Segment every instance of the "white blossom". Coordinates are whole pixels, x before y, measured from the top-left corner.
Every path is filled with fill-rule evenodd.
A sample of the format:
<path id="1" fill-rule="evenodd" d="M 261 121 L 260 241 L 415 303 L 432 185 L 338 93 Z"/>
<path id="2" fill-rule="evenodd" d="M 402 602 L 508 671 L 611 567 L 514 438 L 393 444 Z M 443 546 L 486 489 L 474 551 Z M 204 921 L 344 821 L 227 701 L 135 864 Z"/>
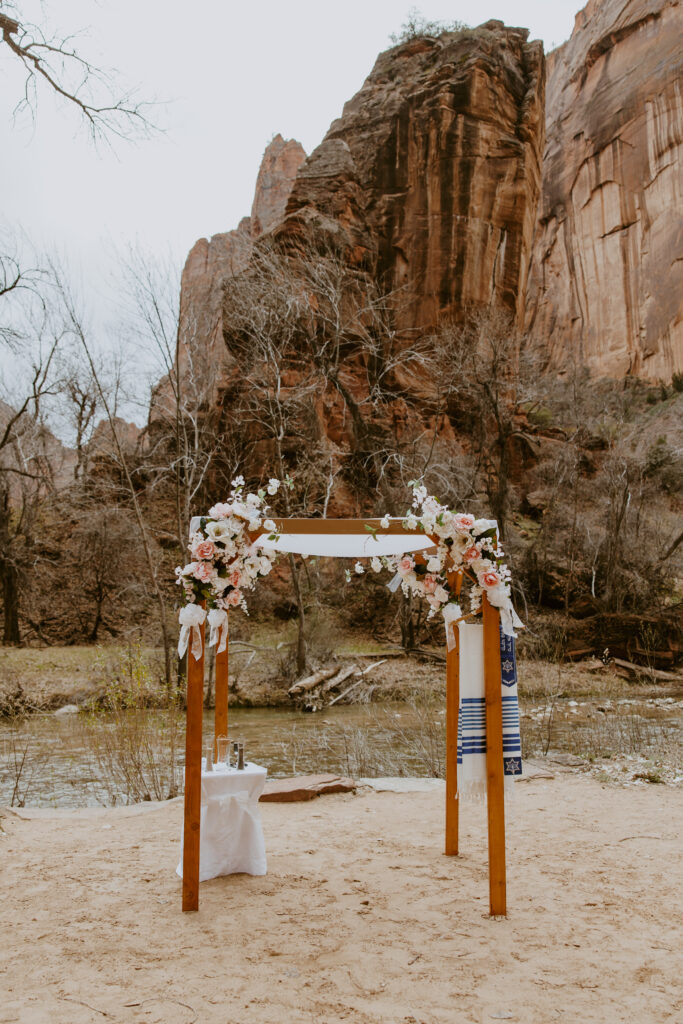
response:
<path id="1" fill-rule="evenodd" d="M 361 562 L 357 561 L 354 566 L 354 569 L 357 575 L 358 573 L 359 575 L 364 573 L 364 568 Z"/>
<path id="2" fill-rule="evenodd" d="M 380 524 L 383 529 L 388 529 L 390 525 L 390 521 L 388 516 L 385 516 L 380 520 Z"/>
<path id="3" fill-rule="evenodd" d="M 280 481 L 276 478 L 270 478 L 267 488 L 267 493 L 272 496 L 276 494 L 278 490 L 280 485 Z"/>

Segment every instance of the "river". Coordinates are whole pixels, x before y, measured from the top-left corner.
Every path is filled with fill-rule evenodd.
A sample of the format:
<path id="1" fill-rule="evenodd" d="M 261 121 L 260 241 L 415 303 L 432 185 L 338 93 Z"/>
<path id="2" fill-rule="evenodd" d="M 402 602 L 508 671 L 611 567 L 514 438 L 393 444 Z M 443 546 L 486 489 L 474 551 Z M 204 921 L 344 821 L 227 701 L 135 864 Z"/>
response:
<path id="1" fill-rule="evenodd" d="M 16 724 L 0 723 L 0 805 L 14 804 L 44 807 L 75 807 L 126 803 L 142 799 L 162 799 L 176 793 L 181 782 L 184 756 L 183 716 L 156 711 L 129 711 L 114 717 L 87 714 L 35 715 Z M 230 709 L 230 738 L 244 741 L 247 758 L 265 765 L 271 777 L 330 771 L 358 776 L 387 775 L 443 776 L 445 712 L 442 705 L 373 704 L 343 706 L 313 715 L 289 709 Z M 648 700 L 580 701 L 567 700 L 523 706 L 522 729 L 524 753 L 542 754 L 551 749 L 568 751 L 588 759 L 645 756 L 680 764 L 683 702 L 668 697 Z M 213 736 L 213 713 L 204 714 L 204 741 Z"/>

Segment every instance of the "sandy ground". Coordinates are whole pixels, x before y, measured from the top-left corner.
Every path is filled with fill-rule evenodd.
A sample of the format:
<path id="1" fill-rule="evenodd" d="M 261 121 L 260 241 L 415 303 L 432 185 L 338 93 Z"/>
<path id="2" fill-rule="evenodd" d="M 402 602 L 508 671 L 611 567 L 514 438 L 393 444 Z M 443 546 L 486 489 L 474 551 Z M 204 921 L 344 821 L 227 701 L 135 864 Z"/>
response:
<path id="1" fill-rule="evenodd" d="M 337 1024 L 452 1024 L 508 1020 L 529 1024 L 681 1021 L 680 839 L 683 793 L 668 787 L 616 788 L 576 774 L 518 783 L 514 821 L 509 823 L 509 916 L 505 921 L 488 918 L 484 812 L 480 806 L 463 807 L 462 854 L 455 859 L 442 856 L 442 794 L 438 791 L 402 794 L 365 791 L 293 805 L 261 805 L 270 865 L 267 877 L 230 876 L 203 883 L 199 914 L 182 914 L 176 866 L 182 809 L 180 802 L 107 811 L 45 812 L 28 820 L 6 812 L 0 823 L 5 833 L 0 842 L 0 1023 L 40 1024 L 112 1022 L 243 1024 Z"/>

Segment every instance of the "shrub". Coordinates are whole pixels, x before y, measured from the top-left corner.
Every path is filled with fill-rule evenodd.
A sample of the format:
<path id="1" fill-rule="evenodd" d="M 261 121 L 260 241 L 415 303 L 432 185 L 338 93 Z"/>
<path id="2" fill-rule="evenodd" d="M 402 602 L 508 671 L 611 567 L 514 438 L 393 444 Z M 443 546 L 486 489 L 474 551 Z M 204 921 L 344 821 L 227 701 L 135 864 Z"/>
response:
<path id="1" fill-rule="evenodd" d="M 440 21 L 431 21 L 422 16 L 418 9 L 414 7 L 409 10 L 405 21 L 402 24 L 399 32 L 390 34 L 390 39 L 393 45 L 399 45 L 418 38 L 437 38 L 445 33 L 461 32 L 468 27 L 465 23 L 457 21 L 448 22 Z"/>

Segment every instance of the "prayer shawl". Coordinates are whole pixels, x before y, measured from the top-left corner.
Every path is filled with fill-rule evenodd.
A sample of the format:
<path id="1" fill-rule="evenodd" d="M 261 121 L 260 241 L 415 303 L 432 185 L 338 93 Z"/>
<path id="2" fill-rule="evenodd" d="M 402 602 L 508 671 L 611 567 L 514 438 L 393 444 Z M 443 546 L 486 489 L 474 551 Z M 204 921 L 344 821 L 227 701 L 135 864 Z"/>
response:
<path id="1" fill-rule="evenodd" d="M 482 798 L 486 796 L 486 738 L 483 625 L 459 623 L 459 680 L 460 694 L 458 728 L 457 774 L 459 796 Z M 515 777 L 522 774 L 522 768 L 515 649 L 515 639 L 504 634 L 501 628 L 500 645 L 502 681 L 503 762 L 506 793 L 510 789 Z"/>

